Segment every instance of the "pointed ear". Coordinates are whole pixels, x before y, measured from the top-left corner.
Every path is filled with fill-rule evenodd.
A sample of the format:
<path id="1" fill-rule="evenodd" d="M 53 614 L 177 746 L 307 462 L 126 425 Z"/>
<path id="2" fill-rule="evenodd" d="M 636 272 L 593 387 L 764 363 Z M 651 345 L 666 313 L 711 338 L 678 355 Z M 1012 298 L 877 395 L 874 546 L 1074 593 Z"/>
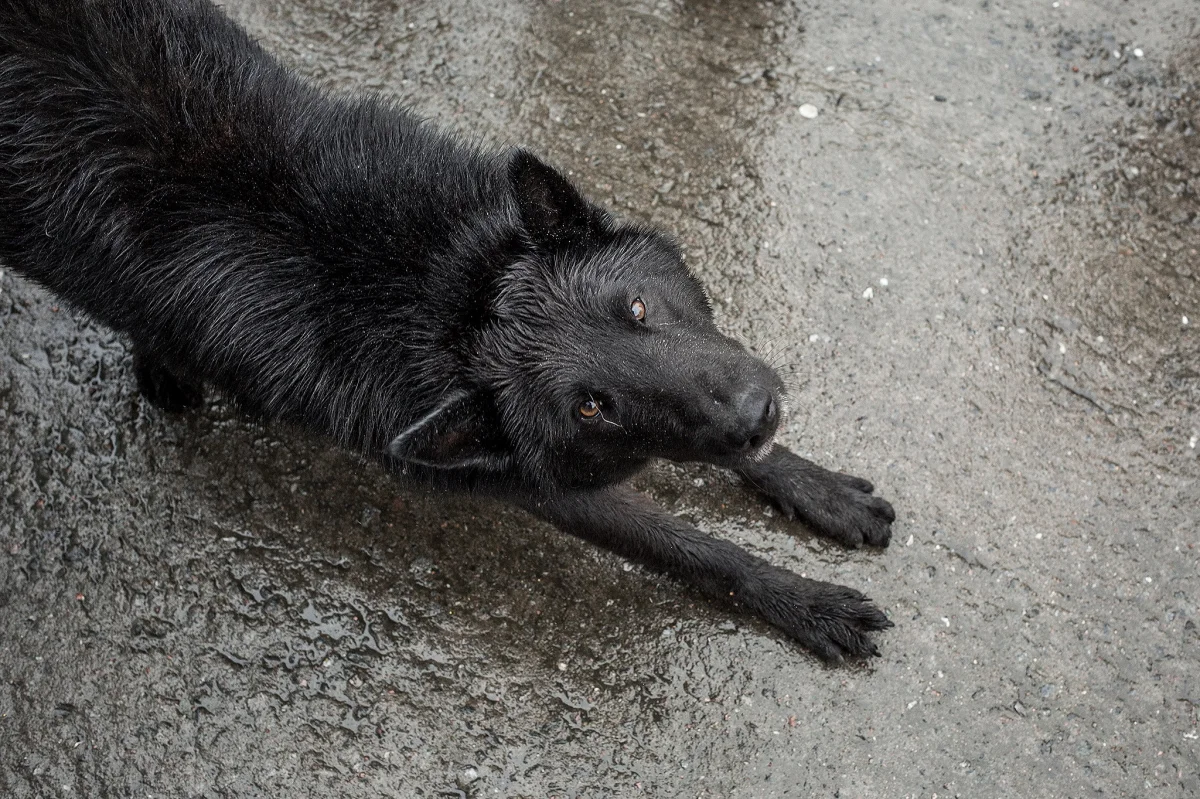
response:
<path id="1" fill-rule="evenodd" d="M 517 150 L 509 166 L 509 178 L 514 190 L 522 220 L 531 238 L 539 245 L 553 245 L 572 238 L 586 238 L 597 229 L 598 220 L 595 210 L 577 191 L 563 175 L 526 150 Z"/>
<path id="2" fill-rule="evenodd" d="M 489 417 L 485 404 L 477 393 L 459 391 L 445 398 L 439 406 L 398 435 L 388 447 L 388 455 L 404 463 L 444 469 L 479 468 L 491 471 L 501 471 L 510 467 L 511 457 L 497 431 L 497 423 Z"/>

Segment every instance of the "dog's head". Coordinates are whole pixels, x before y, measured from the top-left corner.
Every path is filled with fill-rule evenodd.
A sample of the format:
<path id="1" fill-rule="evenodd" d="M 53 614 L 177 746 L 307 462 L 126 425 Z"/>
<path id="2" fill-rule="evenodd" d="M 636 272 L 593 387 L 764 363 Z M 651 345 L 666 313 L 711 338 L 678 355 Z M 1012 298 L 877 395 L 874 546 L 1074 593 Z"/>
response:
<path id="1" fill-rule="evenodd" d="M 466 385 L 392 443 L 391 454 L 398 459 L 437 468 L 518 471 L 525 480 L 545 487 L 602 485 L 627 476 L 653 457 L 734 465 L 767 453 L 783 413 L 783 385 L 774 370 L 717 330 L 705 290 L 683 264 L 677 247 L 662 234 L 636 227 L 615 225 L 604 211 L 584 200 L 564 177 L 526 152 L 518 152 L 508 167 L 525 243 L 524 256 L 504 272 L 491 296 L 486 322 L 477 332 L 468 352 Z"/>

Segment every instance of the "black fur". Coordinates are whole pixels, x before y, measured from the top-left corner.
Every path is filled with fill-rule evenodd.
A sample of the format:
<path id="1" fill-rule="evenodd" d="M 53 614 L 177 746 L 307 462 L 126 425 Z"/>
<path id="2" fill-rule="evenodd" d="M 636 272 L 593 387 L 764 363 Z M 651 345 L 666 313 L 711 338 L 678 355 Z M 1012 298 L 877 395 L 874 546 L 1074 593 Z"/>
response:
<path id="1" fill-rule="evenodd" d="M 415 480 L 440 488 L 484 492 L 512 500 L 574 534 L 748 608 L 828 660 L 876 652 L 867 634 L 892 625 L 856 590 L 804 579 L 701 533 L 619 484 L 654 458 L 706 461 L 735 469 L 785 511 L 844 544 L 886 546 L 894 514 L 866 481 L 828 472 L 771 443 L 782 415 L 782 386 L 774 371 L 716 330 L 704 291 L 663 234 L 617 221 L 581 197 L 563 176 L 524 150 L 487 152 L 443 133 L 379 98 L 330 97 L 288 72 L 206 0 L 0 0 L 0 259 L 131 339 L 140 389 L 152 402 L 171 410 L 199 405 L 207 383 L 254 413 L 317 430 Z"/>

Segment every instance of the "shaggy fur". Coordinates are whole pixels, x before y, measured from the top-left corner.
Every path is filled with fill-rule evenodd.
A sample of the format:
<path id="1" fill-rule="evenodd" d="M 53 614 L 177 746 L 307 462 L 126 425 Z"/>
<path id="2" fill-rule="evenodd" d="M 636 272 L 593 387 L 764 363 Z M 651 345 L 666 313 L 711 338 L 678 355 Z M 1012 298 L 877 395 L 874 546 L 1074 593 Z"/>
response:
<path id="1" fill-rule="evenodd" d="M 376 98 L 331 97 L 292 75 L 206 0 L 0 0 L 0 259 L 130 339 L 140 388 L 157 405 L 172 410 L 199 405 L 209 384 L 255 414 L 317 430 L 417 481 L 439 488 L 486 492 L 518 503 L 573 534 L 747 607 L 827 659 L 875 652 L 868 633 L 891 625 L 858 591 L 801 578 L 693 529 L 619 483 L 653 459 L 702 460 L 735 469 L 789 514 L 847 545 L 887 545 L 894 514 L 865 481 L 826 471 L 771 443 L 781 417 L 782 385 L 774 371 L 716 330 L 705 294 L 665 235 L 617 221 L 581 197 L 562 175 L 524 150 L 484 152 L 421 122 L 409 112 Z"/>

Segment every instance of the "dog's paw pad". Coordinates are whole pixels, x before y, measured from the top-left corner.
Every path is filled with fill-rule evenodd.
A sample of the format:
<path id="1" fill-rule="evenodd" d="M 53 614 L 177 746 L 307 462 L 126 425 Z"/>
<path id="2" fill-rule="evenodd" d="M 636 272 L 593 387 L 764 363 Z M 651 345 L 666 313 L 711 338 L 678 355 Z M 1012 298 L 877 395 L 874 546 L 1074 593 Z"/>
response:
<path id="1" fill-rule="evenodd" d="M 163 411 L 175 413 L 190 409 L 201 407 L 204 402 L 203 386 L 181 381 L 165 369 L 140 366 L 137 374 L 139 390 L 148 401 Z"/>

